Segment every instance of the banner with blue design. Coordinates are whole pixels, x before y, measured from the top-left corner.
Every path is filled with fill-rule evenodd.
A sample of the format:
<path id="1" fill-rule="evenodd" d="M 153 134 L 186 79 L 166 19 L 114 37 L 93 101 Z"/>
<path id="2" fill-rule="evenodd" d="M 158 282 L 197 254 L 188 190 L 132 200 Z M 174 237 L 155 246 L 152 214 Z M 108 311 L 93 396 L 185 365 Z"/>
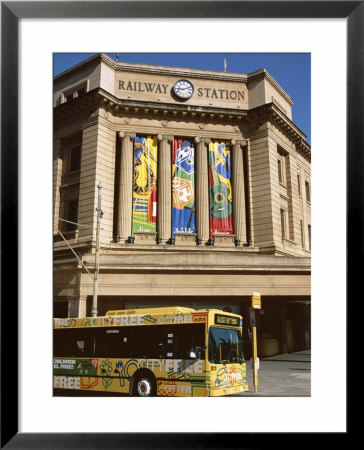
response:
<path id="1" fill-rule="evenodd" d="M 172 210 L 172 239 L 176 233 L 196 233 L 195 220 L 195 158 L 194 145 L 190 140 L 174 139 L 172 149 L 172 199 L 173 203 Z"/>

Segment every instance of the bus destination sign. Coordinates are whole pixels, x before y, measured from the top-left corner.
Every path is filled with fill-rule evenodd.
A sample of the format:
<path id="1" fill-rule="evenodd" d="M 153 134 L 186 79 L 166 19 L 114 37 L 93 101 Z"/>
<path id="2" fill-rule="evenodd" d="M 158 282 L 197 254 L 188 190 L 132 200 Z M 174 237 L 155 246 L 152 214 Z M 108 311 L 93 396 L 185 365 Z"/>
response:
<path id="1" fill-rule="evenodd" d="M 215 314 L 215 324 L 221 325 L 236 326 L 241 326 L 240 324 L 240 320 L 238 317 L 234 317 L 226 315 L 220 314 Z"/>

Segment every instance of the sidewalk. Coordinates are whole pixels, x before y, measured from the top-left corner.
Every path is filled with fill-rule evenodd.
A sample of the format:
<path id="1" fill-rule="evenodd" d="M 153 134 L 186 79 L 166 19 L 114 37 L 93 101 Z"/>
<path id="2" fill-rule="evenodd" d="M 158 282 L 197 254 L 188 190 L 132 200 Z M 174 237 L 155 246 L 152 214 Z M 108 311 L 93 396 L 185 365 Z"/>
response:
<path id="1" fill-rule="evenodd" d="M 311 349 L 299 352 L 281 354 L 269 357 L 259 358 L 258 383 L 258 392 L 254 392 L 252 361 L 247 361 L 247 375 L 249 388 L 249 392 L 238 395 L 241 396 L 296 396 L 298 397 L 311 395 Z"/>

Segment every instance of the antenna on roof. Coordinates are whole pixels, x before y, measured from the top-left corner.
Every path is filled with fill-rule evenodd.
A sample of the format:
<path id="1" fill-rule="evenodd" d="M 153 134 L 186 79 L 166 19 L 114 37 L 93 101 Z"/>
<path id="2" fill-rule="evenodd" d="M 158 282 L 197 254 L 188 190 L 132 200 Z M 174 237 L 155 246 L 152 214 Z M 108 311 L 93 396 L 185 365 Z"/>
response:
<path id="1" fill-rule="evenodd" d="M 227 72 L 227 63 L 225 58 L 224 61 L 224 72 Z"/>
<path id="2" fill-rule="evenodd" d="M 119 55 L 120 54 L 116 53 L 116 57 L 115 58 L 118 63 L 119 60 Z"/>

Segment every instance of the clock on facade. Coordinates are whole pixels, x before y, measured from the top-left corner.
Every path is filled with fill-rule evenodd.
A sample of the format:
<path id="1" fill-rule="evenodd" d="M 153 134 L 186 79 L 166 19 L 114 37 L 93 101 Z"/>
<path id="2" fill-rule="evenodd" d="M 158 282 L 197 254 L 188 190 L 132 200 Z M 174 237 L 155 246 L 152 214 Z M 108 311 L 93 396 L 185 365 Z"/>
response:
<path id="1" fill-rule="evenodd" d="M 193 84 L 190 82 L 186 80 L 180 80 L 175 83 L 173 90 L 178 97 L 182 99 L 186 99 L 190 98 L 193 94 L 194 90 Z"/>

